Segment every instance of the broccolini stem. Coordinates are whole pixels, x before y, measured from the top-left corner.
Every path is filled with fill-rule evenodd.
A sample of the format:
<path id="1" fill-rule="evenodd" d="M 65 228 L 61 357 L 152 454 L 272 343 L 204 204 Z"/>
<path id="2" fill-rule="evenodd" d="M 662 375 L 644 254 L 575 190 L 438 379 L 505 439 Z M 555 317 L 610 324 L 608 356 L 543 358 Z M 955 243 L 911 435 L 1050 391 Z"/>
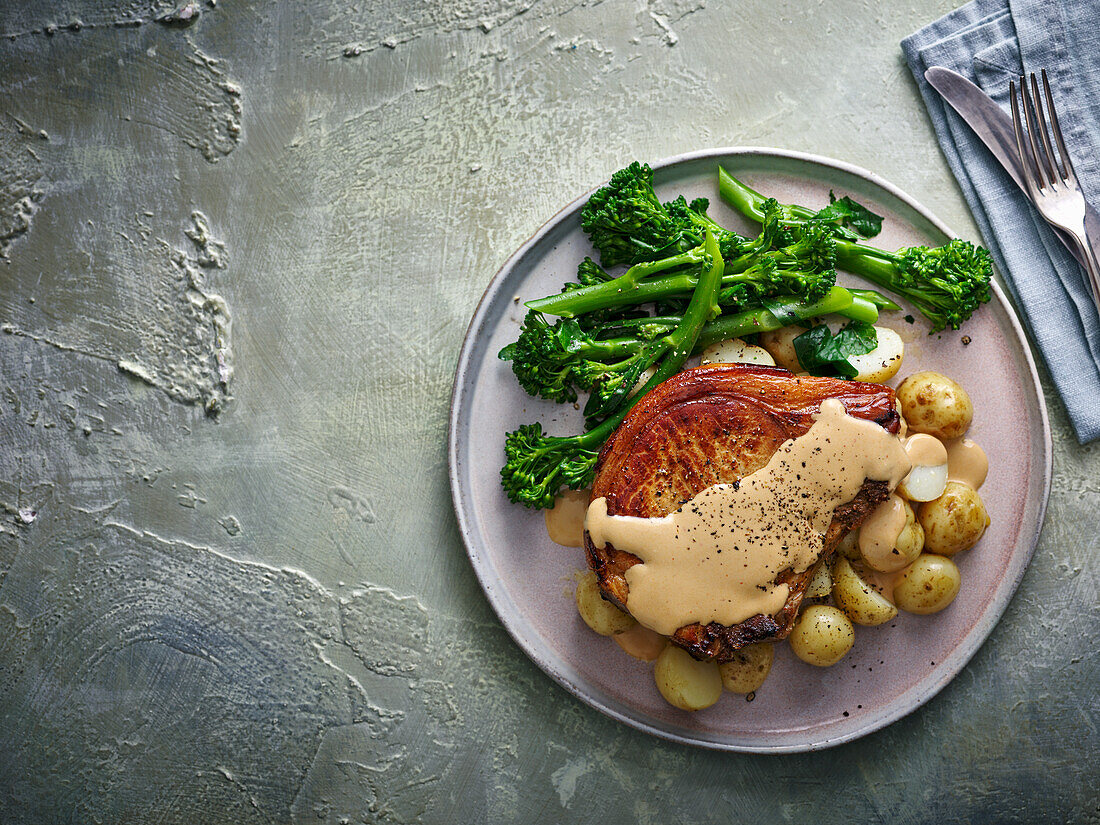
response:
<path id="1" fill-rule="evenodd" d="M 703 261 L 703 246 L 701 245 L 686 252 L 651 262 L 643 262 L 633 265 L 621 276 L 607 283 L 607 285 L 617 284 L 622 287 L 627 288 L 637 283 L 643 278 L 685 265 L 697 264 Z"/>
<path id="2" fill-rule="evenodd" d="M 584 357 L 594 360 L 604 361 L 632 355 L 636 352 L 638 342 L 637 338 L 630 336 L 624 336 L 586 342 L 583 348 Z"/>
<path id="3" fill-rule="evenodd" d="M 897 274 L 900 257 L 894 253 L 845 240 L 837 239 L 837 267 L 860 274 L 884 288 L 893 288 Z"/>
<path id="4" fill-rule="evenodd" d="M 879 309 L 877 305 L 871 301 L 861 296 L 857 296 L 853 294 L 851 305 L 839 313 L 852 320 L 865 322 L 871 324 L 878 322 L 879 313 Z"/>
<path id="5" fill-rule="evenodd" d="M 884 309 L 888 311 L 900 311 L 901 307 L 888 297 L 875 290 L 867 289 L 860 289 L 848 288 L 852 294 L 854 300 L 862 300 L 870 303 L 881 310 Z"/>
<path id="6" fill-rule="evenodd" d="M 720 165 L 719 170 L 719 192 L 722 199 L 744 216 L 761 223 L 766 219 L 763 204 L 767 201 L 765 197 L 731 175 Z M 812 217 L 815 213 L 808 208 L 796 205 L 780 205 L 783 214 L 782 223 L 789 224 L 799 224 Z"/>
<path id="7" fill-rule="evenodd" d="M 755 333 L 766 332 L 778 329 L 789 324 L 790 320 L 786 318 L 782 319 L 766 308 L 758 308 L 723 316 L 705 325 L 696 344 L 697 352 L 716 342 Z M 791 306 L 791 314 L 803 320 L 831 313 L 844 313 L 851 307 L 851 296 L 849 291 L 841 287 L 833 287 L 825 297 L 813 303 Z"/>
<path id="8" fill-rule="evenodd" d="M 861 308 L 853 312 L 852 291 L 834 286 L 826 296 L 812 303 L 793 303 L 784 307 L 786 311 L 782 319 L 768 309 L 761 307 L 721 316 L 705 324 L 702 329 L 693 352 L 697 354 L 713 343 L 750 334 L 771 331 L 788 325 L 792 317 L 798 320 L 806 320 L 828 314 L 837 313 L 858 320 L 868 320 L 867 311 Z M 659 316 L 630 319 L 615 324 L 615 329 L 628 329 L 643 326 L 663 327 L 671 331 L 683 320 L 680 316 Z M 620 342 L 626 347 L 630 341 L 637 347 L 638 339 L 624 337 L 605 340 Z M 872 303 L 867 302 L 873 313 L 876 309 Z M 878 319 L 876 313 L 868 322 Z"/>
<path id="9" fill-rule="evenodd" d="M 836 238 L 837 266 L 867 277 L 882 286 L 890 288 L 894 270 L 890 263 L 899 260 L 895 254 L 873 247 L 867 246 L 842 238 Z M 763 222 L 765 217 L 764 208 L 765 197 L 731 175 L 723 168 L 719 166 L 719 190 L 721 198 L 743 215 L 758 222 Z M 800 224 L 815 214 L 811 209 L 796 205 L 782 205 L 784 224 Z"/>
<path id="10" fill-rule="evenodd" d="M 665 337 L 665 341 L 671 346 L 653 375 L 632 400 L 637 401 L 649 391 L 678 372 L 691 354 L 706 322 L 717 316 L 721 311 L 717 302 L 719 289 L 723 279 L 724 264 L 715 234 L 708 227 L 703 248 L 708 261 L 701 272 L 691 299 L 684 313 L 681 323 Z"/>
<path id="11" fill-rule="evenodd" d="M 591 285 L 526 302 L 525 307 L 547 314 L 570 318 L 579 316 L 596 310 L 622 307 L 661 300 L 667 298 L 690 293 L 695 287 L 698 277 L 694 272 L 684 272 L 639 281 L 635 283 L 621 283 L 619 279 Z M 741 282 L 753 283 L 758 277 L 743 271 L 733 271 L 723 275 L 720 286 L 732 286 Z"/>

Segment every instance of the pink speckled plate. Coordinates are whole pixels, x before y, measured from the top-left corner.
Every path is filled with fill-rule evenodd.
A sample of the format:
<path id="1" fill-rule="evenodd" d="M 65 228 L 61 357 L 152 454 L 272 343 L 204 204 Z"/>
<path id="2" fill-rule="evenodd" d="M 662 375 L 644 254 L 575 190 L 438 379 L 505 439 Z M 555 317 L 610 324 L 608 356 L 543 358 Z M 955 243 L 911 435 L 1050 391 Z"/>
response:
<path id="1" fill-rule="evenodd" d="M 494 610 L 520 647 L 555 680 L 586 703 L 636 728 L 679 742 L 732 751 L 787 752 L 825 748 L 872 732 L 907 714 L 935 695 L 964 667 L 1002 615 L 1030 560 L 1041 526 L 1051 478 L 1050 432 L 1035 367 L 1018 321 L 1001 291 L 966 325 L 967 345 L 958 331 L 930 337 L 922 320 L 909 327 L 898 314 L 882 316 L 908 343 L 901 376 L 930 367 L 955 377 L 970 393 L 977 411 L 970 435 L 986 448 L 992 468 L 982 492 L 993 522 L 978 546 L 956 558 L 963 577 L 963 589 L 949 609 L 930 617 L 901 614 L 895 622 L 875 628 L 858 627 L 855 648 L 837 667 L 818 669 L 800 662 L 781 644 L 770 677 L 752 703 L 728 693 L 713 707 L 694 714 L 673 709 L 657 692 L 649 665 L 628 657 L 611 640 L 592 633 L 578 617 L 571 597 L 575 571 L 584 567 L 583 551 L 556 546 L 547 539 L 542 514 L 509 503 L 498 485 L 505 432 L 538 419 L 551 434 L 580 432 L 580 413 L 526 396 L 496 352 L 516 338 L 525 300 L 557 292 L 591 248 L 580 229 L 578 215 L 587 194 L 558 213 L 509 259 L 491 282 L 471 321 L 456 372 L 449 433 L 450 478 L 456 513 L 471 561 Z M 847 164 L 793 152 L 748 148 L 696 152 L 654 165 L 657 194 L 710 197 L 713 216 L 725 225 L 750 231 L 718 198 L 716 176 L 719 163 L 758 189 L 787 203 L 826 204 L 830 189 L 856 198 L 887 218 L 876 244 L 888 248 L 945 242 L 953 233 L 917 202 L 873 174 Z"/>

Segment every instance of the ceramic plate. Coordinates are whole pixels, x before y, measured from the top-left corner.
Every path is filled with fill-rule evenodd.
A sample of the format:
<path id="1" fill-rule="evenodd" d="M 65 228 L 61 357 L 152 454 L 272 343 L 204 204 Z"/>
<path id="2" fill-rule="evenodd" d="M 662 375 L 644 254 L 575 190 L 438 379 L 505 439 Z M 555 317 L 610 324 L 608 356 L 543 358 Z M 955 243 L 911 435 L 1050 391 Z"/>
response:
<path id="1" fill-rule="evenodd" d="M 516 642 L 544 671 L 581 700 L 628 725 L 671 740 L 732 751 L 784 752 L 820 749 L 865 735 L 907 714 L 935 695 L 963 668 L 1000 618 L 1030 559 L 1041 525 L 1051 478 L 1050 432 L 1035 367 L 1018 321 L 999 289 L 962 331 L 930 336 L 921 316 L 913 326 L 902 320 L 907 311 L 882 316 L 908 343 L 901 376 L 933 368 L 957 379 L 970 393 L 977 413 L 969 435 L 987 450 L 992 471 L 981 492 L 993 522 L 978 546 L 957 557 L 964 585 L 952 606 L 933 616 L 900 615 L 896 621 L 876 628 L 857 627 L 855 647 L 839 665 L 822 670 L 800 662 L 780 643 L 772 673 L 751 703 L 729 692 L 712 708 L 692 714 L 670 707 L 655 689 L 651 665 L 630 658 L 613 641 L 590 632 L 578 616 L 572 597 L 576 571 L 585 567 L 583 551 L 554 545 L 547 537 L 541 513 L 509 503 L 498 484 L 505 432 L 538 420 L 551 435 L 581 432 L 581 415 L 574 408 L 537 400 L 525 394 L 496 352 L 516 339 L 526 300 L 557 292 L 591 248 L 578 223 L 587 194 L 566 207 L 517 251 L 492 280 L 474 315 L 461 351 L 453 392 L 449 439 L 450 480 L 459 525 L 472 563 L 490 603 Z M 655 164 L 655 189 L 663 198 L 709 196 L 712 216 L 729 227 L 755 233 L 718 200 L 716 175 L 719 163 L 757 189 L 782 201 L 824 206 L 830 190 L 850 195 L 885 217 L 882 234 L 873 242 L 885 248 L 944 243 L 953 233 L 917 202 L 873 174 L 847 164 L 797 153 L 756 148 L 696 152 Z"/>

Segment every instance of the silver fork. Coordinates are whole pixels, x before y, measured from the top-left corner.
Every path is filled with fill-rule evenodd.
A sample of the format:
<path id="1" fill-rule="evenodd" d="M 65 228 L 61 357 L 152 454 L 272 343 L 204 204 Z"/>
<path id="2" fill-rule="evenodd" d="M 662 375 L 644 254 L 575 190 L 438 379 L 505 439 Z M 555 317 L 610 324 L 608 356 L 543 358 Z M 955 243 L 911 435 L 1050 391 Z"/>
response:
<path id="1" fill-rule="evenodd" d="M 1035 72 L 1030 75 L 1032 90 L 1029 94 L 1025 77 L 1021 75 L 1019 79 L 1021 99 L 1018 106 L 1015 84 L 1010 81 L 1010 94 L 1015 135 L 1029 197 L 1045 220 L 1053 226 L 1060 228 L 1070 235 L 1080 250 L 1096 307 L 1100 312 L 1100 265 L 1085 232 L 1085 201 L 1064 142 L 1045 69 L 1041 73 L 1050 125 L 1048 129 Z M 1054 152 L 1050 136 L 1052 130 L 1062 164 Z M 1024 132 L 1023 119 L 1028 125 Z"/>

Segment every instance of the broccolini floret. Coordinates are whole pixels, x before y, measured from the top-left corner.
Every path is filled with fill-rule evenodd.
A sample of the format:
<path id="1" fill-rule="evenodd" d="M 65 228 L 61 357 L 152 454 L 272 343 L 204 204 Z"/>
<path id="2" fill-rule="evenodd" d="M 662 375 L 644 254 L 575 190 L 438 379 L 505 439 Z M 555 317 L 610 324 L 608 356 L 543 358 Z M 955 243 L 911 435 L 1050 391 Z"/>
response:
<path id="1" fill-rule="evenodd" d="M 838 265 L 906 298 L 932 323 L 931 332 L 938 332 L 948 327 L 956 329 L 991 298 L 992 258 L 986 249 L 960 239 L 954 239 L 939 247 L 917 246 L 891 252 L 852 242 L 838 243 Z"/>
<path id="2" fill-rule="evenodd" d="M 622 404 L 618 411 L 597 427 L 577 436 L 557 437 L 544 435 L 540 424 L 524 425 L 507 435 L 505 447 L 506 462 L 501 471 L 502 486 L 510 501 L 541 509 L 550 506 L 562 485 L 578 490 L 591 482 L 599 449 L 644 393 L 678 372 L 691 353 L 706 321 L 718 315 L 717 295 L 723 269 L 723 262 L 716 238 L 708 230 L 704 243 L 706 258 L 688 306 L 680 322 L 671 332 L 646 347 L 660 343 L 663 355 L 655 372 L 639 393 Z"/>
<path id="3" fill-rule="evenodd" d="M 983 303 L 991 298 L 992 260 L 987 250 L 957 238 L 940 247 L 917 246 L 890 252 L 857 242 L 834 230 L 836 266 L 907 298 L 931 322 L 933 334 L 949 327 L 956 329 Z M 759 221 L 771 220 L 773 211 L 764 197 L 720 167 L 719 188 L 722 199 L 746 217 Z M 830 226 L 829 221 L 814 220 L 819 214 L 800 206 L 782 206 L 782 225 L 794 235 L 820 231 Z"/>
<path id="4" fill-rule="evenodd" d="M 594 193 L 581 212 L 581 226 L 599 252 L 601 263 L 606 267 L 651 261 L 688 251 L 702 244 L 707 230 L 711 230 L 718 240 L 720 250 L 726 260 L 732 259 L 743 239 L 709 219 L 705 213 L 709 202 L 703 197 L 688 204 L 682 197 L 663 205 L 652 188 L 653 173 L 648 165 L 635 162 L 613 174 L 609 182 Z"/>

